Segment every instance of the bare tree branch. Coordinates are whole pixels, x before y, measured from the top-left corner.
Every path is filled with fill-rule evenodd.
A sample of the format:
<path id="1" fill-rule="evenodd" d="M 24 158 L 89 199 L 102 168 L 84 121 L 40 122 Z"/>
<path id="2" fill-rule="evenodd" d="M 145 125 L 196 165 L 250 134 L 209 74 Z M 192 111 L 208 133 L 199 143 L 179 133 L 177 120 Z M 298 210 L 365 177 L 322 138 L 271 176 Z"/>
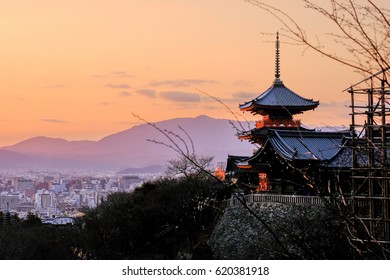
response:
<path id="1" fill-rule="evenodd" d="M 178 153 L 179 158 L 185 159 L 186 161 L 197 169 L 206 174 L 220 183 L 224 185 L 231 190 L 233 186 L 222 180 L 208 170 L 203 167 L 201 162 L 199 162 L 199 157 L 194 154 L 189 154 L 184 151 L 171 136 L 172 134 L 175 138 L 177 134 L 164 130 L 160 128 L 156 125 L 148 121 L 136 114 L 132 113 L 133 116 L 154 128 L 167 138 L 168 143 L 156 141 L 151 141 L 157 144 L 160 144 L 169 148 L 173 150 Z M 268 231 L 282 250 L 284 255 L 292 259 L 297 257 L 290 253 L 286 246 L 282 242 L 278 236 L 267 223 L 267 222 L 258 215 L 249 207 L 244 198 L 243 198 L 236 192 L 232 191 L 231 194 L 242 204 L 244 208 L 260 222 Z"/>
<path id="2" fill-rule="evenodd" d="M 329 0 L 325 3 L 317 4 L 309 0 L 302 0 L 306 8 L 317 12 L 334 25 L 336 32 L 332 32 L 328 34 L 334 38 L 336 43 L 342 45 L 343 49 L 350 53 L 351 58 L 345 55 L 340 56 L 333 52 L 325 49 L 320 43 L 308 38 L 304 28 L 293 17 L 282 10 L 274 6 L 258 0 L 245 0 L 249 3 L 260 8 L 275 17 L 282 25 L 285 33 L 280 35 L 297 43 L 302 44 L 326 57 L 338 62 L 362 73 L 368 74 L 372 74 L 377 71 L 385 69 L 389 66 L 390 48 L 390 21 L 389 10 L 379 7 L 371 0 Z M 330 3 L 330 8 L 325 8 L 326 3 Z"/>

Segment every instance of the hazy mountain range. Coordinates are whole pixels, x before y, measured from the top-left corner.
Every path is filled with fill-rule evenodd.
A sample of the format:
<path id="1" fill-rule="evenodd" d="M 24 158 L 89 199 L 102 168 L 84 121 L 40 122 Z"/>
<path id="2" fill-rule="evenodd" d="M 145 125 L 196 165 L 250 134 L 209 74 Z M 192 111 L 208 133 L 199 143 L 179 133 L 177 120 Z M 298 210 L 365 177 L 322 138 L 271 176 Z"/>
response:
<path id="1" fill-rule="evenodd" d="M 68 141 L 64 139 L 47 137 L 43 136 L 31 138 L 11 146 L 0 147 L 0 168 L 60 169 L 58 168 L 76 169 L 121 170 L 129 168 L 145 170 L 148 166 L 165 165 L 167 160 L 176 158 L 178 154 L 166 146 L 147 141 L 149 139 L 170 144 L 167 138 L 155 128 L 147 124 L 142 124 L 120 132 L 109 135 L 97 141 Z M 205 116 L 199 116 L 195 118 L 178 118 L 154 123 L 157 127 L 176 133 L 191 147 L 191 143 L 186 133 L 190 136 L 194 144 L 195 152 L 200 155 L 215 156 L 215 162 L 226 160 L 228 154 L 250 155 L 254 147 L 246 141 L 241 142 L 236 136 L 236 131 L 233 126 L 236 122 L 223 119 L 216 119 Z M 184 150 L 184 146 L 180 139 L 175 136 L 171 136 Z M 184 133 L 179 126 L 185 130 Z"/>

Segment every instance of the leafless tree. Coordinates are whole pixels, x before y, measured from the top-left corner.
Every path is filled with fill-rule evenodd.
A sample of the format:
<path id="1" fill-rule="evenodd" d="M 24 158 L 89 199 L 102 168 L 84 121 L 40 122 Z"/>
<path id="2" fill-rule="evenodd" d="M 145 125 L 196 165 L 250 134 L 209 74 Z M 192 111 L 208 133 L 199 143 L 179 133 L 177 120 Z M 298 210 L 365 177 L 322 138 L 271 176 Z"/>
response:
<path id="1" fill-rule="evenodd" d="M 183 132 L 187 139 L 177 133 L 170 130 L 166 130 L 161 128 L 155 124 L 150 122 L 138 115 L 133 113 L 133 116 L 139 120 L 149 125 L 154 128 L 165 137 L 166 141 L 158 141 L 151 139 L 147 139 L 147 140 L 156 144 L 164 146 L 171 149 L 176 152 L 178 156 L 178 160 L 174 162 L 175 165 L 179 164 L 179 168 L 185 167 L 185 170 L 197 170 L 201 174 L 213 179 L 218 183 L 224 185 L 224 187 L 231 191 L 231 195 L 237 199 L 246 211 L 264 226 L 265 230 L 270 234 L 276 245 L 280 250 L 280 254 L 287 258 L 293 259 L 297 257 L 289 251 L 286 245 L 281 240 L 278 235 L 264 218 L 260 217 L 249 205 L 245 199 L 238 193 L 234 189 L 234 184 L 222 180 L 206 167 L 209 167 L 210 159 L 209 157 L 200 156 L 196 155 L 193 141 L 190 136 L 183 128 L 179 127 L 179 130 Z"/>
<path id="2" fill-rule="evenodd" d="M 213 156 L 203 156 L 199 155 L 194 152 L 189 155 L 188 154 L 188 158 L 181 155 L 174 159 L 168 160 L 167 168 L 166 172 L 168 176 L 183 176 L 187 177 L 195 176 L 195 177 L 207 175 L 211 172 L 212 162 L 214 158 Z M 194 166 L 193 162 L 197 162 L 198 164 Z"/>
<path id="3" fill-rule="evenodd" d="M 390 49 L 390 10 L 384 7 L 381 7 L 372 0 L 333 0 L 321 1 L 301 0 L 306 8 L 317 12 L 321 16 L 329 21 L 333 26 L 335 31 L 327 34 L 308 34 L 309 28 L 301 25 L 293 14 L 264 1 L 254 0 L 244 0 L 247 2 L 259 8 L 275 17 L 281 23 L 282 29 L 280 34 L 292 43 L 302 45 L 330 59 L 338 62 L 366 75 L 371 75 L 379 71 L 389 67 Z M 330 42 L 329 38 L 341 46 L 339 54 L 327 45 L 324 41 Z M 325 35 L 327 40 L 323 40 Z"/>

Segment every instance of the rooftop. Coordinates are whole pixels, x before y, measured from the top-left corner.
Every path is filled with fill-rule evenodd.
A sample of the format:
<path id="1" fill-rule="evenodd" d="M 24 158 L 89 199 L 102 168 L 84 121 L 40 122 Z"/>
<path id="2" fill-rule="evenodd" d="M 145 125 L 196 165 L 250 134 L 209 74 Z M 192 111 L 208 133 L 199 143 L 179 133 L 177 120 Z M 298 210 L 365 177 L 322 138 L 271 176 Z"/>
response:
<path id="1" fill-rule="evenodd" d="M 315 160 L 324 161 L 329 160 L 336 156 L 340 151 L 345 141 L 345 137 L 350 135 L 350 131 L 330 132 L 308 131 L 289 131 L 273 130 L 269 139 L 275 151 L 281 156 L 289 160 Z"/>
<path id="2" fill-rule="evenodd" d="M 276 82 L 268 89 L 258 97 L 239 106 L 240 109 L 246 111 L 252 111 L 252 113 L 257 114 L 268 115 L 270 110 L 282 110 L 292 115 L 300 113 L 307 110 L 314 109 L 319 105 L 319 101 L 313 101 L 313 99 L 307 99 L 300 96 L 291 90 L 286 87 L 281 81 Z"/>
<path id="3" fill-rule="evenodd" d="M 280 79 L 280 67 L 279 44 L 279 36 L 277 32 L 276 49 L 276 63 L 275 80 L 271 87 L 269 88 L 263 93 L 254 99 L 239 105 L 239 108 L 244 111 L 250 111 L 254 114 L 269 115 L 271 110 L 278 110 L 283 112 L 287 115 L 292 115 L 300 113 L 307 110 L 314 109 L 319 105 L 319 101 L 313 101 L 313 99 L 307 99 L 302 97 L 286 87 Z"/>
<path id="4" fill-rule="evenodd" d="M 339 157 L 345 153 L 345 145 L 346 140 L 350 135 L 349 131 L 326 132 L 309 130 L 279 130 L 269 129 L 269 142 L 267 142 L 278 155 L 290 161 L 315 161 L 319 162 L 325 166 L 330 167 L 335 164 L 339 164 Z M 264 149 L 259 149 L 256 153 L 251 156 L 229 156 L 228 161 L 228 170 L 234 170 L 233 166 L 236 166 L 240 168 L 248 168 L 252 166 L 252 164 L 256 165 L 261 164 L 257 159 L 263 155 Z M 346 163 L 340 163 L 344 166 Z"/>

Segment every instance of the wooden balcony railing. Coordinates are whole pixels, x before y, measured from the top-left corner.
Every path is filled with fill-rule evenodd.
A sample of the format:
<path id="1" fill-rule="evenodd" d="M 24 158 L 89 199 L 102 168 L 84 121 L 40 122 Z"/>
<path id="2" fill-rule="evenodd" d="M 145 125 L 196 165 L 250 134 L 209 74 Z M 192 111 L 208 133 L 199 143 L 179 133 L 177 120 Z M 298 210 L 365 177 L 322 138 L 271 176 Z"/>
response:
<path id="1" fill-rule="evenodd" d="M 300 127 L 301 123 L 301 121 L 299 120 L 279 120 L 265 119 L 256 122 L 256 128 L 269 127 L 276 127 L 280 128 L 285 127 Z"/>

